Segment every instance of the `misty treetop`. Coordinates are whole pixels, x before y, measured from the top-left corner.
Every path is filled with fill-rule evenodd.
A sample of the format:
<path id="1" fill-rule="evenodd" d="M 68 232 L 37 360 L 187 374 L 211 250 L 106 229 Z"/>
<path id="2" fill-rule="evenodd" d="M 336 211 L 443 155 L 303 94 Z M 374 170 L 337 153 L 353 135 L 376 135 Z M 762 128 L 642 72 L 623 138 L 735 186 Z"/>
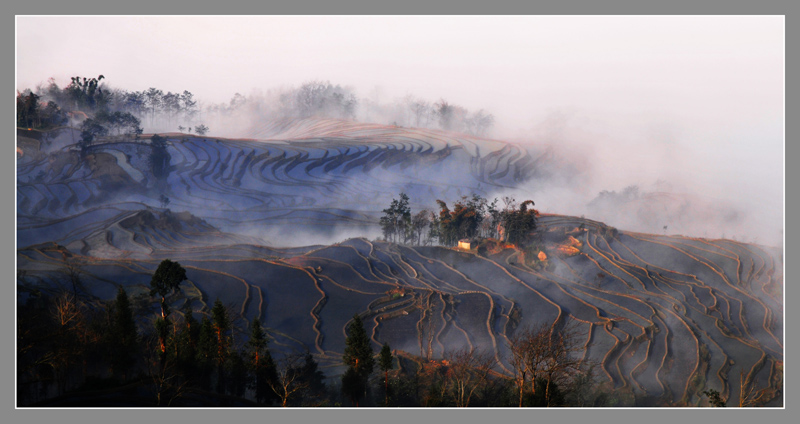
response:
<path id="1" fill-rule="evenodd" d="M 91 116 L 104 111 L 111 114 L 117 112 L 129 114 L 137 119 L 147 132 L 164 132 L 187 129 L 203 136 L 208 130 L 206 123 L 210 121 L 215 128 L 225 128 L 230 125 L 232 117 L 241 116 L 263 120 L 286 118 L 331 118 L 392 125 L 447 130 L 481 137 L 489 135 L 495 121 L 494 115 L 482 109 L 473 111 L 442 98 L 432 101 L 408 95 L 389 102 L 382 102 L 370 96 L 360 97 L 353 88 L 325 81 L 308 81 L 297 87 L 273 89 L 248 95 L 235 93 L 228 102 L 200 104 L 191 91 L 173 92 L 154 87 L 139 91 L 131 91 L 109 86 L 104 74 L 96 77 L 72 77 L 69 84 L 60 87 L 53 78 L 31 90 L 26 90 L 18 96 L 18 126 L 41 128 L 66 124 L 69 114 L 79 112 Z M 41 116 L 34 113 L 32 109 L 38 109 Z"/>
<path id="2" fill-rule="evenodd" d="M 199 104 L 192 93 L 187 90 L 175 93 L 152 87 L 142 91 L 130 91 L 109 87 L 104 80 L 104 75 L 92 78 L 78 76 L 72 77 L 68 85 L 60 87 L 53 77 L 49 79 L 46 85 L 39 85 L 34 91 L 28 90 L 18 95 L 18 127 L 30 122 L 34 105 L 38 104 L 42 114 L 53 120 L 52 115 L 59 110 L 80 116 L 93 116 L 100 124 L 104 121 L 112 127 L 111 132 L 131 134 L 144 122 L 150 130 L 173 130 L 180 124 L 201 125 L 196 119 L 200 112 Z M 68 121 L 59 117 L 54 125 L 63 125 Z M 130 133 L 123 130 L 130 128 Z"/>
<path id="3" fill-rule="evenodd" d="M 68 122 L 67 115 L 58 104 L 51 100 L 44 103 L 40 102 L 40 96 L 28 91 L 24 93 L 18 93 L 16 102 L 17 116 L 17 126 L 38 129 L 46 129 L 64 125 Z"/>

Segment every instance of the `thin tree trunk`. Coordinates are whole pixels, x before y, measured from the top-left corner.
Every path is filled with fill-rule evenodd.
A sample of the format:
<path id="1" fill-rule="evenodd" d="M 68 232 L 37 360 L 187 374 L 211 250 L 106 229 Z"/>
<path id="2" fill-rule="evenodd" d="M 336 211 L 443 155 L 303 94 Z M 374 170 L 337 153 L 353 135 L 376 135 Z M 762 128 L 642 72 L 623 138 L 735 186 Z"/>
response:
<path id="1" fill-rule="evenodd" d="M 551 375 L 548 374 L 548 376 L 546 386 L 545 397 L 546 403 L 546 407 L 550 407 L 550 399 L 549 392 L 551 381 Z"/>

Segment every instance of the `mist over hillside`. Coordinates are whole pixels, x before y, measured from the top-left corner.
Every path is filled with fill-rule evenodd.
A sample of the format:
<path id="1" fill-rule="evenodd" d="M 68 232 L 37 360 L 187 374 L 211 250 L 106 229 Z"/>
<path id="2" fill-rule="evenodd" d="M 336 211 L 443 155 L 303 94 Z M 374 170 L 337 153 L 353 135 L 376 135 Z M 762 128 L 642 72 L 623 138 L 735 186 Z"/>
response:
<path id="1" fill-rule="evenodd" d="M 18 17 L 16 152 L 17 390 L 19 406 L 623 406 L 784 406 L 783 19 L 770 17 Z M 147 60 L 131 60 L 123 51 L 147 51 Z"/>
<path id="2" fill-rule="evenodd" d="M 94 107 L 105 107 L 137 117 L 144 132 L 197 134 L 196 127 L 203 126 L 202 134 L 209 137 L 267 140 L 285 138 L 299 139 L 349 136 L 348 131 L 337 133 L 334 124 L 315 126 L 314 119 L 359 123 L 353 126 L 383 132 L 434 134 L 440 132 L 444 138 L 478 138 L 492 146 L 506 144 L 538 161 L 535 170 L 538 178 L 528 178 L 493 188 L 472 186 L 469 190 L 488 198 L 502 198 L 506 196 L 534 198 L 547 212 L 593 217 L 616 226 L 639 231 L 709 237 L 724 237 L 779 246 L 783 240 L 783 217 L 781 157 L 773 150 L 764 149 L 753 156 L 752 166 L 737 166 L 737 157 L 749 152 L 735 152 L 741 148 L 735 143 L 724 146 L 718 134 L 698 145 L 688 145 L 676 125 L 651 126 L 643 134 L 640 127 L 646 122 L 639 117 L 630 120 L 630 125 L 610 128 L 575 112 L 551 111 L 544 120 L 525 131 L 512 131 L 502 125 L 502 119 L 483 109 L 471 111 L 443 98 L 433 100 L 409 95 L 382 103 L 361 95 L 353 88 L 322 81 L 310 81 L 296 87 L 275 88 L 243 95 L 237 92 L 228 103 L 204 104 L 189 91 L 174 93 L 154 88 L 136 92 L 110 86 L 100 79 Z M 52 79 L 33 90 L 43 106 L 48 100 L 62 105 L 64 111 L 88 110 L 89 104 L 69 96 L 72 85 L 61 87 Z M 628 199 L 618 204 L 593 202 L 598 196 L 623 190 L 635 186 L 643 195 L 632 202 Z M 458 180 L 459 173 L 449 169 L 434 179 L 468 187 L 470 183 Z M 413 197 L 421 209 L 434 207 L 433 199 Z M 374 199 L 384 203 L 394 194 L 387 190 Z M 74 124 L 81 117 L 73 114 L 68 120 Z M 475 158 L 481 153 L 469 152 Z"/>
<path id="3" fill-rule="evenodd" d="M 104 303 L 120 287 L 134 294 L 143 315 L 154 306 L 147 289 L 155 264 L 166 258 L 187 266 L 187 285 L 168 299 L 173 308 L 209 313 L 211 300 L 222 302 L 239 323 L 231 330 L 241 339 L 256 318 L 268 329 L 276 356 L 310 349 L 335 382 L 340 374 L 345 331 L 354 313 L 365 319 L 373 348 L 385 343 L 415 361 L 444 359 L 463 349 L 484 351 L 498 375 L 514 375 L 510 349 L 518 331 L 543 325 L 575 334 L 577 358 L 600 367 L 591 380 L 605 390 L 619 390 L 618 404 L 651 406 L 690 405 L 704 403 L 702 389 L 713 389 L 727 398 L 773 406 L 782 403 L 782 342 L 783 256 L 780 249 L 729 240 L 650 234 L 610 226 L 592 219 L 542 214 L 532 241 L 516 245 L 479 235 L 496 233 L 491 224 L 472 231 L 481 241 L 480 247 L 450 248 L 444 238 L 445 208 L 437 220 L 433 204 L 443 199 L 457 211 L 476 199 L 494 196 L 535 198 L 537 185 L 570 184 L 583 178 L 577 164 L 565 163 L 549 149 L 538 151 L 510 143 L 439 130 L 408 128 L 325 118 L 267 120 L 240 139 L 183 133 L 143 134 L 102 138 L 78 146 L 79 131 L 66 127 L 39 132 L 20 127 L 17 194 L 18 287 L 23 305 L 45 292 L 54 295 L 70 286 L 64 275 L 79 275 L 81 295 Z M 647 193 L 631 186 L 620 192 L 603 192 L 586 206 L 603 214 L 628 209 L 650 225 L 661 225 L 660 216 L 687 216 L 689 200 L 665 193 Z M 383 219 L 397 194 L 404 193 L 413 214 L 424 210 L 418 237 L 388 237 Z M 746 387 L 734 383 L 737 373 L 748 380 Z M 720 212 L 709 210 L 707 218 L 720 220 Z"/>

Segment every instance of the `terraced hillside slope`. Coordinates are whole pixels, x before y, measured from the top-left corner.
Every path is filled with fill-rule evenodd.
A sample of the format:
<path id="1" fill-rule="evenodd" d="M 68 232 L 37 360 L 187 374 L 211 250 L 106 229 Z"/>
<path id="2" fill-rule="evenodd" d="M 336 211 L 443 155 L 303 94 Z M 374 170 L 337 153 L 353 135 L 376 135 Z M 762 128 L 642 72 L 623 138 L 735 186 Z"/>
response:
<path id="1" fill-rule="evenodd" d="M 72 142 L 80 137 L 66 128 L 49 142 L 26 141 L 18 166 L 17 199 L 21 245 L 46 241 L 27 229 L 37 228 L 40 222 L 87 214 L 108 213 L 108 209 L 139 210 L 145 205 L 157 206 L 160 194 L 168 196 L 172 210 L 188 210 L 217 228 L 236 233 L 257 233 L 289 225 L 302 225 L 304 229 L 324 233 L 339 230 L 356 230 L 362 233 L 376 224 L 378 214 L 393 196 L 404 190 L 417 205 L 432 206 L 437 198 L 456 198 L 474 193 L 486 195 L 501 187 L 512 187 L 537 175 L 537 161 L 546 161 L 546 154 L 535 157 L 516 145 L 429 130 L 413 130 L 331 121 L 307 120 L 286 128 L 269 128 L 254 134 L 263 137 L 273 134 L 270 139 L 232 139 L 204 138 L 187 134 L 166 134 L 170 159 L 168 176 L 159 179 L 154 176 L 151 144 L 146 134 L 140 142 L 127 141 L 99 143 L 88 148 L 83 161 Z"/>
<path id="2" fill-rule="evenodd" d="M 442 133 L 322 121 L 273 124 L 253 133 L 253 139 L 211 139 L 179 134 L 169 134 L 170 171 L 164 179 L 154 177 L 149 140 L 103 142 L 82 153 L 72 144 L 70 129 L 44 140 L 29 137 L 18 160 L 18 269 L 25 272 L 18 286 L 22 303 L 32 287 L 56 287 L 68 264 L 80 263 L 85 290 L 100 299 L 111 299 L 121 285 L 141 304 L 158 311 L 157 300 L 148 296 L 150 277 L 163 258 L 181 262 L 189 279 L 169 301 L 176 310 L 188 301 L 197 314 L 207 314 L 217 298 L 238 313 L 236 340 L 244 336 L 248 323 L 259 317 L 277 350 L 311 349 L 331 378 L 339 373 L 347 326 L 355 312 L 362 316 L 376 352 L 383 343 L 421 358 L 437 358 L 460 347 L 475 347 L 493 354 L 497 373 L 511 376 L 509 340 L 520 329 L 544 323 L 557 329 L 573 324 L 582 336 L 580 357 L 598 362 L 607 388 L 630 394 L 641 405 L 696 405 L 704 390 L 715 389 L 728 399 L 739 399 L 739 375 L 764 405 L 783 404 L 783 257 L 780 249 L 732 241 L 650 235 L 613 229 L 589 219 L 545 214 L 538 222 L 544 260 L 530 252 L 484 244 L 470 251 L 432 246 L 406 246 L 356 237 L 330 245 L 309 243 L 306 247 L 280 247 L 294 244 L 289 236 L 265 240 L 257 236 L 278 227 L 289 234 L 302 227 L 372 229 L 386 200 L 402 190 L 422 205 L 435 198 L 452 199 L 471 192 L 486 193 L 495 187 L 513 186 L 537 176 L 537 161 L 545 161 L 511 144 L 452 136 Z"/>

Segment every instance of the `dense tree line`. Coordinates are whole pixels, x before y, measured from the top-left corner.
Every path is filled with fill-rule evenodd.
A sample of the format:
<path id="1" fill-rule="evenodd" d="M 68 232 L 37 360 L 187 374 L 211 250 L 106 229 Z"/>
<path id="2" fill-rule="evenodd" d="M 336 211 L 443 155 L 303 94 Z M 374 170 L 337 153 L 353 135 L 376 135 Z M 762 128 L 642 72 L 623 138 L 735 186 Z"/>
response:
<path id="1" fill-rule="evenodd" d="M 251 323 L 247 342 L 237 346 L 233 344 L 233 318 L 219 299 L 199 322 L 187 301 L 177 316 L 169 310 L 170 297 L 186 277 L 185 270 L 176 262 L 165 260 L 160 264 L 151 281 L 151 295 L 160 301 L 159 313 L 153 318 L 147 317 L 149 300 L 140 296 L 132 300 L 121 286 L 116 297 L 112 302 L 99 301 L 80 290 L 56 290 L 51 292 L 32 288 L 21 275 L 21 288 L 29 297 L 19 305 L 18 326 L 18 397 L 20 405 L 27 405 L 59 395 L 75 391 L 116 387 L 137 381 L 151 390 L 153 405 L 169 405 L 187 390 L 193 388 L 255 400 L 263 405 L 302 405 L 313 399 L 322 399 L 326 388 L 316 362 L 308 352 L 300 356 L 301 361 L 273 360 L 268 345 L 268 337 L 257 318 Z M 294 373 L 291 396 L 280 390 L 281 376 Z"/>
<path id="2" fill-rule="evenodd" d="M 16 126 L 37 129 L 47 129 L 63 125 L 65 125 L 68 121 L 66 114 L 54 101 L 40 102 L 41 96 L 28 91 L 24 93 L 18 93 L 16 102 L 17 116 Z"/>
<path id="3" fill-rule="evenodd" d="M 177 129 L 192 131 L 192 126 L 205 131 L 197 134 L 202 135 L 209 130 L 205 125 L 196 121 L 201 111 L 198 102 L 190 91 L 177 92 L 165 91 L 154 87 L 140 91 L 130 91 L 110 87 L 103 81 L 105 77 L 100 75 L 95 78 L 90 78 L 77 76 L 70 79 L 70 83 L 61 88 L 52 77 L 46 84 L 36 87 L 35 91 L 26 90 L 18 95 L 17 104 L 18 126 L 41 128 L 63 125 L 69 122 L 68 112 L 76 119 L 89 120 L 93 121 L 81 127 L 85 135 L 102 136 L 108 134 L 136 135 L 142 133 L 142 123 L 145 122 L 150 130 L 173 131 Z M 107 132 L 97 131 L 99 125 L 107 128 Z"/>
<path id="4" fill-rule="evenodd" d="M 317 116 L 344 119 L 355 119 L 358 100 L 352 89 L 338 85 L 334 85 L 326 81 L 311 81 L 303 84 L 298 88 L 287 91 L 280 96 L 282 112 L 286 116 L 295 116 L 303 118 Z"/>
<path id="5" fill-rule="evenodd" d="M 310 353 L 300 352 L 272 357 L 266 333 L 258 320 L 251 322 L 246 342 L 234 347 L 230 312 L 219 301 L 199 320 L 187 305 L 179 313 L 170 315 L 170 329 L 165 343 L 166 355 L 161 354 L 159 334 L 141 325 L 141 316 L 136 309 L 137 300 L 131 300 L 122 288 L 115 299 L 101 307 L 94 301 L 66 292 L 51 294 L 40 293 L 20 306 L 18 322 L 18 402 L 21 407 L 63 394 L 114 388 L 137 382 L 150 389 L 151 405 L 175 406 L 188 391 L 197 390 L 250 399 L 263 406 L 422 406 L 427 407 L 518 406 L 514 380 L 498 375 L 494 357 L 473 349 L 447 351 L 441 360 L 428 361 L 395 356 L 387 344 L 376 357 L 362 328 L 354 321 L 349 328 L 348 347 L 342 361 L 348 367 L 337 386 L 336 381 L 326 383 L 325 376 Z M 599 394 L 597 385 L 582 387 L 564 372 L 551 380 L 548 390 L 543 384 L 550 368 L 542 368 L 542 377 L 536 379 L 535 388 L 526 389 L 523 406 L 603 406 L 607 400 Z"/>
<path id="6" fill-rule="evenodd" d="M 538 211 L 529 207 L 534 205 L 533 201 L 527 200 L 518 205 L 515 199 L 508 197 L 503 198 L 505 205 L 502 209 L 498 207 L 498 198 L 491 202 L 480 196 L 464 197 L 453 203 L 453 210 L 449 208 L 445 201 L 436 200 L 440 210 L 438 215 L 424 209 L 413 215 L 409 205 L 410 198 L 404 193 L 400 193 L 400 199 L 393 199 L 389 207 L 384 210 L 379 222 L 383 233 L 384 240 L 396 243 L 426 245 L 435 242 L 445 246 L 455 246 L 460 239 L 494 238 L 516 245 L 524 243 L 535 229 Z"/>
<path id="7" fill-rule="evenodd" d="M 486 137 L 495 123 L 494 116 L 482 109 L 472 111 L 444 99 L 432 101 L 410 96 L 384 103 L 377 98 L 359 97 L 353 88 L 324 81 L 309 81 L 297 87 L 277 89 L 245 95 L 237 93 L 227 102 L 201 105 L 192 92 L 186 90 L 174 92 L 152 87 L 138 92 L 109 87 L 103 74 L 96 77 L 73 76 L 67 85 L 59 86 L 53 78 L 31 90 L 18 94 L 18 127 L 45 128 L 66 124 L 70 118 L 93 118 L 99 112 L 130 114 L 151 132 L 185 131 L 203 136 L 209 129 L 204 123 L 210 120 L 218 127 L 249 124 L 251 119 L 298 118 L 322 117 L 445 130 Z"/>

